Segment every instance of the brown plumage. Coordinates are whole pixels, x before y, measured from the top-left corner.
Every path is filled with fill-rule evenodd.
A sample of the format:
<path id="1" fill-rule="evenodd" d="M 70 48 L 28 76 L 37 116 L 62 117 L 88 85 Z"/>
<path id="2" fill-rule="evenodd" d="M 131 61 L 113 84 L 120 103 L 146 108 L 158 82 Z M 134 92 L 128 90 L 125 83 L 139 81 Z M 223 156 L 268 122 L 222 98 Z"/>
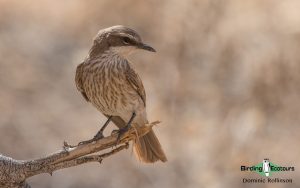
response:
<path id="1" fill-rule="evenodd" d="M 111 120 L 121 129 L 125 127 L 134 113 L 136 115 L 132 122 L 132 126 L 144 126 L 148 123 L 146 111 L 146 94 L 141 80 L 126 57 L 133 51 L 137 49 L 142 49 L 150 51 L 156 51 L 151 47 L 141 42 L 140 36 L 132 29 L 122 26 L 114 26 L 103 30 L 100 30 L 95 39 L 92 47 L 84 62 L 77 66 L 75 79 L 78 90 L 82 93 L 83 97 L 107 117 L 111 117 Z M 139 138 L 134 146 L 135 152 L 140 160 L 147 163 L 152 163 L 160 160 L 164 162 L 168 161 L 156 136 L 152 130 L 144 136 Z"/>

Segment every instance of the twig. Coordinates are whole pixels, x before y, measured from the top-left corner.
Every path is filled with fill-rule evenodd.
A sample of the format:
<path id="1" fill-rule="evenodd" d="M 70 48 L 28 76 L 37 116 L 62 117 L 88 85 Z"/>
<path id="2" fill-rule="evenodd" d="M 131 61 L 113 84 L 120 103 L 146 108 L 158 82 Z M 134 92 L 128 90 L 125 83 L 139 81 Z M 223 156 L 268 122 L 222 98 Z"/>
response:
<path id="1" fill-rule="evenodd" d="M 95 142 L 85 144 L 77 146 L 71 146 L 65 142 L 64 143 L 63 149 L 56 152 L 45 157 L 33 160 L 17 160 L 1 155 L 0 156 L 0 187 L 14 188 L 18 187 L 25 187 L 29 188 L 30 187 L 25 180 L 30 177 L 42 173 L 48 173 L 52 175 L 53 172 L 60 169 L 72 167 L 91 162 L 97 162 L 101 163 L 103 159 L 108 157 L 129 147 L 129 141 L 135 141 L 137 137 L 143 136 L 149 132 L 152 128 L 154 126 L 161 122 L 156 121 L 146 126 L 139 128 L 132 128 L 123 135 L 121 137 L 117 147 L 115 144 L 117 140 L 117 134 L 114 134 L 99 140 Z M 110 151 L 99 155 L 93 154 L 111 148 L 116 147 Z"/>

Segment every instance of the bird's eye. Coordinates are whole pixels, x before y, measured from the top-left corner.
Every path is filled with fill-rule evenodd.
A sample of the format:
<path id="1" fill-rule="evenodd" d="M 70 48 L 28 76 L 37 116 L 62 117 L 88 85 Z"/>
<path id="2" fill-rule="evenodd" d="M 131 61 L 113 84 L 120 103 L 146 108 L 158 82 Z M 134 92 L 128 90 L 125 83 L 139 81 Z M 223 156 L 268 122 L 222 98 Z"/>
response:
<path id="1" fill-rule="evenodd" d="M 124 44 L 129 44 L 130 42 L 130 38 L 128 37 L 123 37 L 122 39 Z"/>

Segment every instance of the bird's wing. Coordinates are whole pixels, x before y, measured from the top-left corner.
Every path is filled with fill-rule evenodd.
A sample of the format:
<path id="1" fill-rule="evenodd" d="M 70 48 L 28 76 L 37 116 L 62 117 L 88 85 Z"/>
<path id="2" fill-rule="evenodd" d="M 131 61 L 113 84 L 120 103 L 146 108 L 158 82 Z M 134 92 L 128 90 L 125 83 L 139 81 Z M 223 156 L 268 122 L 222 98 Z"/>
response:
<path id="1" fill-rule="evenodd" d="M 146 106 L 146 95 L 144 87 L 142 82 L 140 78 L 136 72 L 129 66 L 128 65 L 126 72 L 126 77 L 128 81 L 133 88 L 138 94 L 140 96 L 144 103 L 144 106 Z"/>
<path id="2" fill-rule="evenodd" d="M 89 102 L 89 100 L 85 92 L 83 85 L 83 63 L 82 63 L 78 65 L 76 70 L 75 81 L 77 89 L 81 92 L 82 96 L 86 99 L 87 102 Z"/>

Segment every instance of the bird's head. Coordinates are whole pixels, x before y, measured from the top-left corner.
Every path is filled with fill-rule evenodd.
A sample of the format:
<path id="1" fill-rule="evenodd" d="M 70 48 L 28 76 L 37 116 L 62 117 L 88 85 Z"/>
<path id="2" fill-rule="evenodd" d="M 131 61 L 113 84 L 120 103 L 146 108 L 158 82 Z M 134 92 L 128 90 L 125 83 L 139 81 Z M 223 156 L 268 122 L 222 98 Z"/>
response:
<path id="1" fill-rule="evenodd" d="M 90 52 L 91 54 L 89 55 L 94 55 L 96 56 L 108 50 L 114 51 L 119 54 L 123 56 L 127 56 L 133 52 L 139 49 L 146 50 L 152 52 L 156 52 L 155 49 L 148 45 L 142 42 L 141 38 L 137 32 L 132 29 L 129 28 L 124 26 L 118 25 L 119 26 L 115 26 L 104 29 L 99 31 L 96 37 L 95 37 L 93 46 Z"/>

